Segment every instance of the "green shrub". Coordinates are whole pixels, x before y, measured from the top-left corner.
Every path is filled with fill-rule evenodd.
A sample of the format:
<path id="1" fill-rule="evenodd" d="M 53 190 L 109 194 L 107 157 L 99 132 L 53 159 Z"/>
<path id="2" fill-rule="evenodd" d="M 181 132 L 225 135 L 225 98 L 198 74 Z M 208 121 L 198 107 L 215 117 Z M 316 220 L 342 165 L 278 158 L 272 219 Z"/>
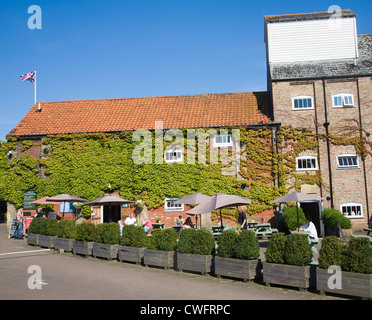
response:
<path id="1" fill-rule="evenodd" d="M 298 234 L 294 233 L 296 234 L 291 234 L 287 236 L 284 253 L 284 260 L 286 264 L 298 266 L 305 266 L 309 265 L 312 259 L 312 253 L 311 246 L 309 242 L 308 235 L 304 234 Z"/>
<path id="2" fill-rule="evenodd" d="M 359 273 L 372 274 L 372 250 L 370 240 L 365 238 L 351 238 L 349 242 L 346 245 L 342 255 L 341 270 L 346 271 Z"/>
<path id="3" fill-rule="evenodd" d="M 160 229 L 160 228 L 152 231 L 152 232 L 149 243 L 148 244 L 148 248 L 152 250 L 169 251 L 173 251 L 177 246 L 177 241 L 178 235 L 176 230 L 172 228 L 164 229 Z"/>
<path id="4" fill-rule="evenodd" d="M 339 210 L 327 208 L 323 210 L 321 214 L 323 222 L 327 229 L 333 232 L 337 222 L 339 222 L 341 226 L 341 228 L 345 229 L 349 229 L 353 227 L 352 226 L 350 219 L 349 219 L 342 214 Z"/>
<path id="5" fill-rule="evenodd" d="M 197 229 L 183 229 L 181 232 L 179 241 L 178 246 L 178 251 L 181 253 L 195 254 L 204 255 L 209 255 L 214 253 L 215 247 L 215 243 L 213 235 L 210 231 L 203 229 L 195 230 Z"/>
<path id="6" fill-rule="evenodd" d="M 95 242 L 100 243 L 111 245 L 118 244 L 120 239 L 120 228 L 118 223 L 112 222 L 110 223 L 102 223 L 98 225 L 95 227 L 94 240 Z"/>
<path id="7" fill-rule="evenodd" d="M 29 226 L 28 231 L 29 234 L 40 234 L 41 229 L 44 227 L 46 218 L 33 218 Z"/>
<path id="8" fill-rule="evenodd" d="M 234 258 L 235 256 L 235 248 L 237 244 L 238 240 L 238 234 L 233 230 L 227 230 L 222 232 L 220 236 L 218 238 L 217 245 L 218 243 L 217 254 L 218 256 L 224 258 Z"/>
<path id="9" fill-rule="evenodd" d="M 298 211 L 298 215 L 299 221 L 297 221 L 297 207 L 295 206 L 288 206 L 284 209 L 284 213 L 283 220 L 284 218 L 284 223 L 287 229 L 292 231 L 297 229 L 298 227 L 303 225 L 306 223 L 305 216 L 303 210 L 299 206 Z"/>
<path id="10" fill-rule="evenodd" d="M 284 256 L 284 252 L 286 243 L 286 237 L 284 233 L 275 233 L 269 241 L 269 243 L 267 249 L 265 253 L 266 261 L 269 263 L 285 264 Z"/>
<path id="11" fill-rule="evenodd" d="M 319 264 L 319 268 L 324 269 L 328 269 L 329 267 L 334 265 L 341 266 L 341 262 L 342 256 L 343 246 L 338 238 L 334 236 L 327 236 L 329 237 L 324 237 L 322 240 L 322 246 L 319 252 L 319 256 L 318 260 Z"/>
<path id="12" fill-rule="evenodd" d="M 54 219 L 46 219 L 46 224 L 44 232 L 44 235 L 51 236 L 57 236 L 58 232 L 58 220 Z"/>
<path id="13" fill-rule="evenodd" d="M 257 259 L 260 255 L 260 250 L 259 243 L 258 239 L 255 234 L 252 230 L 242 230 L 238 238 L 238 240 L 237 244 L 235 248 L 235 257 L 239 259 L 248 260 L 253 260 Z"/>
<path id="14" fill-rule="evenodd" d="M 87 222 L 83 222 L 83 223 L 77 225 L 77 231 L 76 240 L 78 241 L 87 242 L 94 241 L 95 233 L 95 225 L 92 223 Z"/>
<path id="15" fill-rule="evenodd" d="M 58 230 L 57 237 L 65 239 L 75 239 L 76 237 L 77 230 L 75 221 L 66 220 L 62 220 L 58 222 Z"/>
<path id="16" fill-rule="evenodd" d="M 146 247 L 148 243 L 148 238 L 142 226 L 126 225 L 128 226 L 124 226 L 122 233 L 121 240 L 121 245 L 126 246 L 139 248 Z"/>

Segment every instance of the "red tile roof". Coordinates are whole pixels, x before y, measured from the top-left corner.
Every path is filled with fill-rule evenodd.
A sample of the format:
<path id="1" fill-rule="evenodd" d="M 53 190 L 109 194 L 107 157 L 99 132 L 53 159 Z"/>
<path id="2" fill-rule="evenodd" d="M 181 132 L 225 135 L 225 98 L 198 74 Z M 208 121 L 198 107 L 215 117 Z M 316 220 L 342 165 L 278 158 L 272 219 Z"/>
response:
<path id="1" fill-rule="evenodd" d="M 153 97 L 114 99 L 86 100 L 47 102 L 41 102 L 41 112 L 38 111 L 38 104 L 35 104 L 27 114 L 9 134 L 11 136 L 18 136 L 102 132 L 116 132 L 140 129 L 155 129 L 155 121 L 163 121 L 163 129 L 178 128 L 199 128 L 230 126 L 239 126 L 271 123 L 268 113 L 268 95 L 265 91 L 255 93 L 236 93 Z"/>

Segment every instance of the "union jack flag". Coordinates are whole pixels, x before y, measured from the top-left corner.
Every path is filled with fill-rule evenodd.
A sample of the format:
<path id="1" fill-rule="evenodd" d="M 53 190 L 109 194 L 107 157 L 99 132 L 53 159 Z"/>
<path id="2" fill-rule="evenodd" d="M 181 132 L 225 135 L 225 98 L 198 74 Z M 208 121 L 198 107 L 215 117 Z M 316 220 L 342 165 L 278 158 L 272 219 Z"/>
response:
<path id="1" fill-rule="evenodd" d="M 30 72 L 24 75 L 20 76 L 23 82 L 24 81 L 26 80 L 31 82 L 32 84 L 35 80 L 35 72 Z"/>

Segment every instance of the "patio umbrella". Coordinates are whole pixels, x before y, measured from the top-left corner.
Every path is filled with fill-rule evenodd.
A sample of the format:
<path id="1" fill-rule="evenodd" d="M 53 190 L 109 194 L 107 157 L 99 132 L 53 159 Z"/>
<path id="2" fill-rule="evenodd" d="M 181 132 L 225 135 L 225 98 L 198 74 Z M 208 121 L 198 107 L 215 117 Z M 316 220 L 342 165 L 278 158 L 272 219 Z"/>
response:
<path id="1" fill-rule="evenodd" d="M 83 204 L 84 206 L 87 205 L 93 206 L 98 205 L 108 205 L 110 213 L 111 213 L 111 206 L 119 206 L 123 204 L 135 203 L 134 202 L 134 201 L 129 200 L 116 196 L 111 195 L 108 195 L 101 197 L 91 201 Z"/>
<path id="2" fill-rule="evenodd" d="M 210 196 L 205 195 L 201 193 L 193 193 L 193 194 L 186 196 L 174 202 L 176 204 L 189 204 L 194 205 L 199 204 L 211 198 Z M 196 217 L 196 224 L 197 226 L 198 214 L 194 214 Z"/>
<path id="3" fill-rule="evenodd" d="M 307 194 L 300 192 L 295 191 L 293 192 L 288 194 L 280 198 L 274 200 L 269 203 L 281 203 L 296 202 L 297 212 L 297 225 L 299 229 L 299 222 L 298 203 L 308 201 L 319 201 L 323 200 L 319 196 L 315 195 Z"/>
<path id="4" fill-rule="evenodd" d="M 227 207 L 238 206 L 252 204 L 251 200 L 240 196 L 223 194 L 224 193 L 216 193 L 206 201 L 200 204 L 186 213 L 189 214 L 201 214 L 211 212 L 215 210 L 220 209 L 221 229 L 223 229 L 221 209 Z"/>
<path id="5" fill-rule="evenodd" d="M 59 202 L 55 202 L 49 201 L 47 203 L 46 199 L 50 198 L 47 196 L 45 197 L 43 197 L 39 199 L 35 200 L 29 203 L 36 204 L 42 204 L 46 205 L 51 204 L 57 204 L 55 205 L 59 204 Z"/>
<path id="6" fill-rule="evenodd" d="M 52 197 L 46 199 L 47 202 L 84 202 L 88 200 L 78 197 L 69 194 L 63 193 L 65 194 L 62 194 Z M 62 214 L 62 218 L 64 218 L 64 214 L 65 212 L 63 210 Z"/>

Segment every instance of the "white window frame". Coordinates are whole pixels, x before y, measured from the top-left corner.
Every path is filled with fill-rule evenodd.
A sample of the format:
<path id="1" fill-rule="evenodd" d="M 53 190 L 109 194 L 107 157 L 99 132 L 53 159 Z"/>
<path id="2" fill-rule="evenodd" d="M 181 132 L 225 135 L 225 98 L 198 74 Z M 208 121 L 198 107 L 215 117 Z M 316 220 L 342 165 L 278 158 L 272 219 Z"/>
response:
<path id="1" fill-rule="evenodd" d="M 233 139 L 231 134 L 226 135 L 224 134 L 220 135 L 217 135 L 213 136 L 213 143 L 214 147 L 228 147 L 233 146 Z M 222 140 L 226 139 L 231 141 L 223 142 L 217 142 L 217 139 L 222 139 Z"/>
<path id="2" fill-rule="evenodd" d="M 183 162 L 183 151 L 180 149 L 166 149 L 164 153 L 164 159 L 166 163 Z M 176 154 L 176 159 L 167 159 L 167 155 L 169 155 L 170 154 Z"/>
<path id="3" fill-rule="evenodd" d="M 360 168 L 359 163 L 359 157 L 357 155 L 353 154 L 345 154 L 343 155 L 338 155 L 337 158 L 337 168 L 340 169 L 353 169 Z M 340 159 L 341 158 L 356 158 L 357 165 L 340 165 L 339 161 Z"/>
<path id="4" fill-rule="evenodd" d="M 346 93 L 342 93 L 340 94 L 332 95 L 332 104 L 333 108 L 351 108 L 355 107 L 355 105 L 354 94 Z M 335 101 L 336 98 L 341 99 L 341 104 L 336 104 Z M 350 101 L 345 101 L 345 98 L 351 99 L 352 100 L 350 104 Z"/>
<path id="5" fill-rule="evenodd" d="M 175 201 L 179 199 L 180 198 L 165 198 L 164 211 L 167 212 L 172 212 L 176 211 L 179 212 L 184 211 L 184 204 L 174 204 Z"/>
<path id="6" fill-rule="evenodd" d="M 346 203 L 340 205 L 340 210 L 343 215 L 348 218 L 353 219 L 360 219 L 364 218 L 363 213 L 363 205 L 359 203 Z M 358 215 L 355 213 L 358 212 L 356 207 L 360 207 L 360 214 Z M 354 211 L 353 212 L 354 207 L 356 210 Z M 350 210 L 347 209 L 350 208 Z"/>
<path id="7" fill-rule="evenodd" d="M 318 161 L 317 157 L 311 156 L 303 156 L 301 157 L 297 157 L 296 160 L 296 170 L 299 171 L 315 171 L 319 170 L 318 167 Z M 308 160 L 312 161 L 315 160 L 315 168 L 299 168 L 299 161 L 303 161 L 304 160 L 308 161 Z"/>
<path id="8" fill-rule="evenodd" d="M 297 96 L 292 98 L 292 109 L 293 111 L 310 110 L 314 110 L 314 98 L 311 96 Z M 298 100 L 311 100 L 311 107 L 303 107 L 301 108 L 297 107 L 296 109 L 295 105 L 295 101 Z"/>

